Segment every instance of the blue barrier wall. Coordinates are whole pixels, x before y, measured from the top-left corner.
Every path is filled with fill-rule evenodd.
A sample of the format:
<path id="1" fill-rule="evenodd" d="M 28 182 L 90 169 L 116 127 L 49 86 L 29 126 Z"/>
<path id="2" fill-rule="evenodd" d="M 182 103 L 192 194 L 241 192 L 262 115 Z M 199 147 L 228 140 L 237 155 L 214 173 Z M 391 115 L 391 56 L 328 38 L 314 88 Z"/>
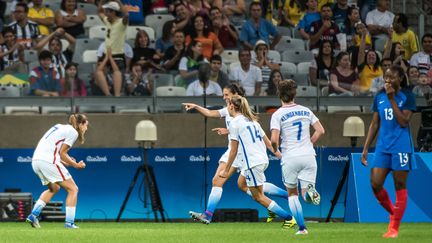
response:
<path id="1" fill-rule="evenodd" d="M 79 188 L 77 219 L 115 219 L 118 213 L 131 181 L 136 170 L 142 162 L 142 150 L 137 148 L 121 149 L 98 149 L 75 148 L 69 153 L 78 160 L 84 160 L 87 164 L 86 169 L 79 171 L 72 168 L 69 169 Z M 204 201 L 204 186 L 204 160 L 202 147 L 194 149 L 150 149 L 148 153 L 149 162 L 154 168 L 164 208 L 169 218 L 187 218 L 189 210 L 201 211 L 205 208 Z M 320 206 L 304 205 L 304 212 L 306 217 L 325 218 L 330 207 L 330 203 L 345 164 L 351 152 L 350 148 L 317 148 L 318 169 L 317 186 L 322 198 Z M 31 167 L 31 157 L 34 149 L 0 149 L 0 192 L 7 188 L 19 188 L 25 192 L 32 192 L 35 200 L 44 189 Z M 232 178 L 224 187 L 223 196 L 218 208 L 257 208 L 261 217 L 267 216 L 267 210 L 256 203 L 248 196 L 238 190 L 236 184 L 237 178 Z M 143 189 L 138 182 L 132 193 L 122 218 L 137 219 L 153 219 L 153 214 L 149 207 L 144 209 L 143 198 Z M 208 193 L 211 188 L 211 180 L 217 167 L 217 163 L 225 148 L 208 148 Z M 281 176 L 279 161 L 270 155 L 271 161 L 266 173 L 267 180 L 283 188 Z M 343 205 L 345 192 L 343 191 L 332 216 L 338 218 L 343 217 Z M 280 205 L 287 209 L 287 203 L 285 198 L 274 198 Z M 62 191 L 53 199 L 64 201 L 66 194 Z M 139 183 L 144 179 L 140 176 Z"/>
<path id="2" fill-rule="evenodd" d="M 349 186 L 347 202 L 347 212 L 345 222 L 388 222 L 389 215 L 381 206 L 374 197 L 369 180 L 371 166 L 367 167 L 362 166 L 361 161 L 361 154 L 352 154 L 352 160 L 349 177 Z M 408 198 L 407 207 L 403 219 L 404 222 L 432 222 L 432 205 L 430 201 L 432 194 L 432 188 L 429 183 L 432 177 L 432 153 L 416 153 L 417 169 L 410 172 L 408 178 L 407 186 L 408 192 Z M 389 194 L 390 198 L 394 203 L 396 199 L 392 176 L 389 174 L 385 182 L 385 187 Z M 368 154 L 369 165 L 373 162 L 374 154 Z"/>

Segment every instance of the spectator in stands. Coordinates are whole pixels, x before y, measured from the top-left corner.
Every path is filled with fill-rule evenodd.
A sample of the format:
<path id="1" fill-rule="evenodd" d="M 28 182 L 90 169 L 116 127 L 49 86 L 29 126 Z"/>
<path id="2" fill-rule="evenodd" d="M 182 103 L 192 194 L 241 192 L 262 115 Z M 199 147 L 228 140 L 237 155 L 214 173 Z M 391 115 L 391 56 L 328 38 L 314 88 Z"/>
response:
<path id="1" fill-rule="evenodd" d="M 134 56 L 133 50 L 131 46 L 126 42 L 125 42 L 123 46 L 124 55 L 126 68 L 124 73 L 128 73 L 130 69 L 132 61 L 132 59 Z M 105 42 L 102 42 L 98 48 L 97 50 L 97 54 L 98 60 L 102 58 L 104 55 L 106 47 L 105 46 Z"/>
<path id="2" fill-rule="evenodd" d="M 212 95 L 223 96 L 222 89 L 219 84 L 213 81 L 209 80 L 209 76 L 211 71 L 211 66 L 207 63 L 201 63 L 199 67 L 198 78 L 199 79 L 189 84 L 187 88 L 186 95 L 189 96 L 193 96 Z"/>
<path id="3" fill-rule="evenodd" d="M 58 29 L 42 39 L 34 48 L 40 51 L 43 50 L 46 44 L 48 44 L 48 48 L 51 53 L 53 58 L 52 61 L 52 65 L 60 75 L 61 77 L 65 77 L 65 68 L 66 64 L 72 61 L 75 45 L 76 39 L 65 31 L 63 28 L 58 28 Z M 63 51 L 63 45 L 60 38 L 63 38 L 67 40 L 69 44 L 65 51 Z"/>
<path id="4" fill-rule="evenodd" d="M 126 79 L 127 90 L 129 95 L 136 96 L 149 96 L 152 94 L 154 81 L 151 73 L 151 69 L 147 70 L 149 71 L 145 73 L 144 74 L 142 66 L 138 63 L 133 63 L 131 69 L 130 74 Z"/>
<path id="5" fill-rule="evenodd" d="M 156 53 L 160 59 L 163 58 L 167 49 L 173 45 L 172 40 L 175 30 L 174 26 L 174 22 L 170 21 L 168 21 L 163 25 L 161 38 L 157 39 L 155 45 Z"/>
<path id="6" fill-rule="evenodd" d="M 346 18 L 347 20 L 349 6 L 348 5 L 348 0 L 337 0 L 332 9 L 333 15 L 332 19 L 338 26 L 340 30 L 343 30 L 344 28 Z"/>
<path id="7" fill-rule="evenodd" d="M 317 0 L 317 8 L 320 9 L 322 8 L 322 6 L 327 4 L 328 5 L 334 5 L 332 4 L 336 1 L 332 0 Z"/>
<path id="8" fill-rule="evenodd" d="M 4 39 L 4 43 L 0 45 L 0 71 L 5 74 L 8 73 L 27 73 L 27 68 L 24 62 L 24 58 L 23 54 L 24 46 L 17 42 L 15 32 L 11 27 L 7 27 L 2 30 L 2 35 Z"/>
<path id="9" fill-rule="evenodd" d="M 261 91 L 262 76 L 261 71 L 259 68 L 251 64 L 251 52 L 247 49 L 240 49 L 238 55 L 239 55 L 240 65 L 231 65 L 229 73 L 229 78 L 231 82 L 236 82 L 240 85 L 245 89 L 245 95 L 250 96 L 256 96 L 260 95 Z"/>
<path id="10" fill-rule="evenodd" d="M 419 51 L 419 45 L 417 36 L 412 30 L 408 28 L 408 19 L 406 15 L 398 12 L 395 16 L 393 23 L 393 31 L 389 35 L 390 42 L 397 42 L 401 43 L 404 51 L 405 51 L 404 56 L 404 60 L 410 60 L 413 54 Z"/>
<path id="11" fill-rule="evenodd" d="M 384 88 L 385 81 L 383 76 L 380 76 L 372 80 L 371 86 L 369 90 L 370 94 L 374 96 L 382 89 Z M 389 58 L 383 58 L 383 59 L 381 62 L 381 69 L 383 70 L 383 74 L 388 70 L 390 69 L 393 64 L 392 65 L 392 60 Z"/>
<path id="12" fill-rule="evenodd" d="M 142 30 L 139 30 L 136 34 L 136 35 L 133 52 L 133 57 L 132 62 L 134 63 L 138 62 L 144 69 L 149 68 L 161 69 L 160 64 L 159 66 L 160 61 L 160 57 L 157 54 L 155 49 L 149 47 L 150 43 L 150 40 L 148 35 L 146 31 Z"/>
<path id="13" fill-rule="evenodd" d="M 272 72 L 270 74 L 268 89 L 266 90 L 266 94 L 269 96 L 273 96 L 277 95 L 277 90 L 278 84 L 282 79 L 283 81 L 283 76 L 280 70 L 272 70 Z"/>
<path id="14" fill-rule="evenodd" d="M 98 7 L 98 14 L 101 19 L 107 27 L 107 34 L 105 40 L 106 53 L 107 49 L 111 47 L 111 57 L 115 60 L 120 71 L 124 71 L 127 70 L 125 60 L 124 45 L 126 37 L 126 32 L 128 25 L 128 11 L 122 4 L 119 0 L 110 1 L 103 5 L 102 4 L 103 1 L 100 1 Z M 124 16 L 119 17 L 122 12 Z M 121 94 L 115 93 L 116 96 Z"/>
<path id="15" fill-rule="evenodd" d="M 153 3 L 151 2 L 160 3 L 164 3 L 164 1 L 163 0 L 151 1 L 142 1 L 120 0 L 128 11 L 129 17 L 129 24 L 132 25 L 143 25 L 145 19 L 143 18 L 149 14 L 143 11 L 145 11 L 143 5 L 146 4 L 150 5 Z"/>
<path id="16" fill-rule="evenodd" d="M 194 40 L 193 39 L 186 49 L 185 54 L 180 60 L 179 67 L 180 76 L 176 76 L 176 85 L 186 88 L 189 84 L 197 79 L 199 64 L 200 62 L 205 60 L 202 54 L 202 46 L 201 42 Z"/>
<path id="17" fill-rule="evenodd" d="M 422 39 L 422 43 L 423 51 L 416 53 L 411 57 L 410 61 L 410 65 L 413 66 L 417 67 L 420 73 L 427 73 L 429 70 L 431 66 L 431 60 L 430 56 L 432 55 L 432 34 L 428 33 L 427 33 L 423 35 Z"/>
<path id="18" fill-rule="evenodd" d="M 366 51 L 365 36 L 363 33 L 360 43 L 359 51 L 357 61 L 358 68 L 359 72 L 360 82 L 360 92 L 367 94 L 371 86 L 372 80 L 380 76 L 383 76 L 383 72 L 380 66 L 380 61 L 378 55 L 375 50 L 371 49 L 367 50 Z"/>
<path id="19" fill-rule="evenodd" d="M 62 90 L 60 79 L 60 75 L 57 72 L 55 68 L 51 67 L 52 61 L 52 56 L 50 52 L 44 49 L 39 55 L 40 66 L 34 68 L 30 73 L 29 82 L 30 80 L 30 94 L 37 96 L 58 96 Z"/>
<path id="20" fill-rule="evenodd" d="M 184 32 L 180 30 L 176 30 L 174 34 L 173 45 L 166 50 L 163 60 L 163 68 L 165 68 L 165 70 L 174 71 L 178 71 L 179 69 L 179 64 L 182 57 L 184 56 L 185 52 L 185 45 L 184 41 L 185 39 Z"/>
<path id="21" fill-rule="evenodd" d="M 356 34 L 356 30 L 355 25 L 356 23 L 360 22 L 360 16 L 359 9 L 354 7 L 349 7 L 347 11 L 347 19 L 346 19 L 342 29 L 340 29 L 342 33 L 345 33 L 346 35 L 347 51 L 351 53 L 355 50 L 354 46 L 354 38 Z"/>
<path id="22" fill-rule="evenodd" d="M 146 16 L 150 14 L 167 14 L 168 12 L 172 12 L 174 7 L 173 4 L 178 1 L 170 0 L 148 0 L 138 1 L 124 0 L 125 2 L 127 1 L 135 3 L 136 2 L 140 2 L 142 9 L 141 15 Z"/>
<path id="23" fill-rule="evenodd" d="M 210 67 L 211 65 L 209 80 L 213 81 L 219 84 L 220 87 L 224 87 L 228 85 L 229 83 L 229 79 L 227 74 L 221 70 L 222 64 L 222 59 L 220 55 L 213 55 L 210 60 Z"/>
<path id="24" fill-rule="evenodd" d="M 181 2 L 186 6 L 186 8 L 192 16 L 201 15 L 201 16 L 206 15 L 208 16 L 211 6 L 207 0 L 178 0 Z"/>
<path id="25" fill-rule="evenodd" d="M 175 7 L 176 19 L 171 21 L 174 22 L 174 26 L 175 30 L 183 30 L 185 34 L 186 33 L 190 33 L 191 30 L 193 26 L 192 25 L 190 22 L 190 20 L 193 16 L 187 9 L 185 5 L 182 3 L 180 2 L 175 5 Z"/>
<path id="26" fill-rule="evenodd" d="M 341 49 L 338 41 L 337 36 L 340 32 L 339 28 L 336 23 L 332 19 L 333 14 L 332 12 L 331 5 L 327 4 L 322 6 L 321 11 L 321 19 L 312 23 L 310 33 L 310 51 L 319 47 L 320 41 L 325 40 L 331 40 L 332 44 L 335 49 Z"/>
<path id="27" fill-rule="evenodd" d="M 357 48 L 359 48 L 361 43 L 362 36 L 364 36 L 365 40 L 365 48 L 366 50 L 371 49 L 373 45 L 372 41 L 372 37 L 369 32 L 365 25 L 361 22 L 357 22 L 354 26 L 355 26 L 355 35 L 353 41 L 354 46 Z"/>
<path id="28" fill-rule="evenodd" d="M 430 86 L 429 78 L 426 73 L 420 73 L 419 76 L 417 86 L 416 84 L 412 91 L 416 96 L 426 97 L 430 97 L 430 96 L 432 93 L 432 89 Z"/>
<path id="29" fill-rule="evenodd" d="M 376 4 L 377 0 L 359 0 L 358 3 L 358 4 L 360 11 L 361 20 L 364 22 L 366 22 L 366 18 L 368 13 L 376 8 Z"/>
<path id="30" fill-rule="evenodd" d="M 259 2 L 252 2 L 250 5 L 249 10 L 251 17 L 250 19 L 246 21 L 242 27 L 240 35 L 240 41 L 244 48 L 251 50 L 253 50 L 255 45 L 258 40 L 263 40 L 269 45 L 270 49 L 274 49 L 275 45 L 280 41 L 281 37 L 274 25 L 270 22 L 266 20 L 261 17 L 262 11 L 261 6 Z M 270 42 L 271 37 L 274 39 Z"/>
<path id="31" fill-rule="evenodd" d="M 351 96 L 359 94 L 359 82 L 358 75 L 355 70 L 352 69 L 350 61 L 349 53 L 342 51 L 336 57 L 335 68 L 331 72 L 330 77 L 329 96 Z"/>
<path id="32" fill-rule="evenodd" d="M 301 1 L 302 0 L 287 0 L 280 3 L 283 3 L 283 5 L 278 7 L 280 8 L 279 25 L 281 26 L 296 27 L 305 13 L 305 9 Z"/>
<path id="33" fill-rule="evenodd" d="M 28 49 L 32 48 L 36 44 L 38 40 L 41 36 L 39 31 L 38 24 L 32 21 L 28 20 L 27 15 L 29 11 L 27 4 L 23 3 L 17 3 L 14 12 L 14 17 L 15 21 L 8 25 L 16 32 L 17 43 L 21 43 Z"/>
<path id="34" fill-rule="evenodd" d="M 388 11 L 390 7 L 390 0 L 377 0 L 377 5 L 376 9 L 369 12 L 366 17 L 366 24 L 369 31 L 374 39 L 383 38 L 387 38 L 387 36 L 390 31 L 393 21 L 394 15 L 392 12 Z"/>
<path id="35" fill-rule="evenodd" d="M 79 37 L 84 35 L 85 31 L 83 25 L 86 20 L 86 15 L 85 10 L 77 8 L 77 0 L 62 0 L 60 10 L 57 10 L 55 14 L 55 23 L 57 27 L 61 27 L 69 34 L 75 37 Z"/>
<path id="36" fill-rule="evenodd" d="M 383 57 L 387 57 L 391 59 L 393 63 L 393 64 L 401 66 L 404 70 L 405 72 L 408 70 L 409 64 L 407 60 L 405 58 L 405 52 L 404 48 L 401 43 L 397 42 L 392 43 L 390 39 L 387 42 L 387 44 L 384 52 Z"/>
<path id="37" fill-rule="evenodd" d="M 210 11 L 211 18 L 212 30 L 217 36 L 223 48 L 236 48 L 237 46 L 237 42 L 239 38 L 239 35 L 236 29 L 233 25 L 231 25 L 230 21 L 226 16 L 221 14 L 220 10 L 216 7 L 212 7 Z"/>
<path id="38" fill-rule="evenodd" d="M 108 47 L 106 52 L 103 57 L 99 61 L 95 74 L 95 82 L 105 96 L 112 96 L 112 93 L 117 97 L 121 95 L 122 87 L 122 73 L 112 55 L 111 47 Z"/>
<path id="39" fill-rule="evenodd" d="M 321 16 L 318 10 L 317 5 L 317 0 L 307 0 L 306 3 L 306 11 L 302 18 L 301 19 L 297 27 L 302 38 L 309 41 L 310 37 L 311 27 L 312 23 L 321 19 Z"/>
<path id="40" fill-rule="evenodd" d="M 319 81 L 320 87 L 327 87 L 330 81 L 330 72 L 334 64 L 334 56 L 333 58 L 334 53 L 332 44 L 329 40 L 325 40 L 321 42 L 319 48 L 318 55 L 313 59 L 309 68 L 309 77 L 312 85 L 317 86 Z"/>
<path id="41" fill-rule="evenodd" d="M 49 29 L 53 26 L 54 26 L 54 13 L 50 8 L 43 6 L 43 0 L 33 0 L 33 7 L 29 8 L 28 17 L 29 20 L 34 22 L 38 24 L 40 35 L 45 36 L 49 35 L 50 31 Z"/>
<path id="42" fill-rule="evenodd" d="M 408 77 L 409 85 L 411 87 L 415 87 L 413 86 L 417 85 L 420 72 L 416 66 L 410 66 L 408 69 L 407 73 Z"/>
<path id="43" fill-rule="evenodd" d="M 63 91 L 61 92 L 61 96 L 72 97 L 88 96 L 87 95 L 87 89 L 85 84 L 84 81 L 79 78 L 78 71 L 78 65 L 77 63 L 69 62 L 65 67 L 65 75 L 63 79 L 62 77 L 61 84 L 62 82 Z"/>
<path id="44" fill-rule="evenodd" d="M 280 70 L 280 68 L 279 64 L 274 61 L 273 59 L 269 58 L 269 47 L 264 41 L 260 40 L 258 42 L 257 40 L 254 50 L 254 54 L 251 63 L 261 69 L 262 78 L 261 89 L 263 91 L 267 90 L 269 83 L 270 74 L 272 70 Z"/>
<path id="45" fill-rule="evenodd" d="M 202 54 L 205 58 L 210 59 L 212 55 L 219 54 L 223 53 L 223 47 L 215 33 L 211 32 L 209 26 L 205 25 L 203 16 L 198 15 L 193 18 L 194 27 L 190 35 L 187 35 L 185 41 L 187 46 L 192 40 L 199 41 L 202 45 Z"/>
<path id="46" fill-rule="evenodd" d="M 217 7 L 218 9 L 222 10 L 223 14 L 231 18 L 234 17 L 239 17 L 244 18 L 246 11 L 246 4 L 245 0 L 214 0 L 213 2 L 213 6 Z"/>

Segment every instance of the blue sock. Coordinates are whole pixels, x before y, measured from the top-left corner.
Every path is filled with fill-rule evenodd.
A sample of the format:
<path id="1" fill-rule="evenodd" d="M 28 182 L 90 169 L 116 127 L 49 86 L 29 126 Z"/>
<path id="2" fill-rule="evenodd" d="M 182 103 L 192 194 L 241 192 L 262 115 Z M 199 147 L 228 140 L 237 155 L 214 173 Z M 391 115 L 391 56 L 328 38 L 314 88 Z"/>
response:
<path id="1" fill-rule="evenodd" d="M 209 219 L 211 219 L 212 216 L 221 198 L 223 190 L 222 187 L 212 187 L 208 200 L 207 209 L 205 213 L 210 217 Z"/>
<path id="2" fill-rule="evenodd" d="M 293 195 L 295 196 L 290 196 L 288 197 L 289 207 L 293 215 L 296 220 L 299 227 L 299 230 L 303 230 L 306 229 L 304 218 L 301 205 L 297 195 Z"/>
<path id="3" fill-rule="evenodd" d="M 272 212 L 273 212 L 280 217 L 286 220 L 291 220 L 292 218 L 292 216 L 282 208 L 274 201 L 271 201 L 271 202 L 267 208 L 269 210 Z"/>
<path id="4" fill-rule="evenodd" d="M 282 197 L 283 198 L 287 198 L 288 196 L 288 195 L 287 191 L 283 189 L 278 187 L 271 183 L 265 182 L 263 186 L 263 190 L 265 194 L 272 196 Z"/>
<path id="5" fill-rule="evenodd" d="M 31 213 L 36 216 L 38 217 L 40 214 L 42 210 L 46 205 L 46 203 L 40 199 L 38 199 L 33 208 Z"/>

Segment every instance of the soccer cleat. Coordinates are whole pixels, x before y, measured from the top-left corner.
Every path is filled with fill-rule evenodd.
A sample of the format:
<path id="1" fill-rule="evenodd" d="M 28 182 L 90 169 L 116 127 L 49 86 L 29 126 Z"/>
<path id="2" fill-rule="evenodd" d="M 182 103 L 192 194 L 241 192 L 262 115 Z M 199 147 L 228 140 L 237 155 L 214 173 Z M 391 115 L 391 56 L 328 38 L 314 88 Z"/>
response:
<path id="1" fill-rule="evenodd" d="M 320 195 L 312 184 L 309 184 L 308 187 L 307 194 L 311 200 L 311 202 L 315 205 L 319 205 L 320 203 Z"/>
<path id="2" fill-rule="evenodd" d="M 268 223 L 273 222 L 273 221 L 277 216 L 275 213 L 269 210 L 268 211 L 268 216 L 266 222 Z"/>
<path id="3" fill-rule="evenodd" d="M 78 229 L 79 228 L 76 224 L 72 223 L 70 223 L 66 222 L 64 226 L 65 228 Z"/>
<path id="4" fill-rule="evenodd" d="M 308 233 L 307 229 L 302 229 L 304 230 L 300 230 L 296 232 L 296 235 L 307 235 Z"/>
<path id="5" fill-rule="evenodd" d="M 389 229 L 388 232 L 383 235 L 383 238 L 397 238 L 398 236 L 398 231 L 393 229 Z"/>
<path id="6" fill-rule="evenodd" d="M 293 216 L 291 220 L 285 220 L 282 226 L 283 229 L 287 229 L 292 228 L 296 225 L 297 225 L 297 223 L 294 217 Z"/>
<path id="7" fill-rule="evenodd" d="M 26 218 L 26 222 L 30 223 L 33 228 L 39 228 L 41 227 L 39 223 L 38 217 L 32 214 L 31 214 Z"/>
<path id="8" fill-rule="evenodd" d="M 210 221 L 204 213 L 199 213 L 192 211 L 189 212 L 190 215 L 193 219 L 201 222 L 208 225 L 209 223 L 210 225 Z"/>

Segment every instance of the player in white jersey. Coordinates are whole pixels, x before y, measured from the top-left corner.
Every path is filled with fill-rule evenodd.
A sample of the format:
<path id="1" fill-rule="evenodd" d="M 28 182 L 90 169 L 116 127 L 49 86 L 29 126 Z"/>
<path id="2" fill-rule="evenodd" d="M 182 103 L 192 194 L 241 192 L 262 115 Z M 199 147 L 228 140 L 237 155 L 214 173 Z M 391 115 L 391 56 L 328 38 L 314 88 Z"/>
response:
<path id="1" fill-rule="evenodd" d="M 39 220 L 38 218 L 42 210 L 55 194 L 59 191 L 60 187 L 66 190 L 67 194 L 66 201 L 66 217 L 65 228 L 79 228 L 74 223 L 76 206 L 77 200 L 78 188 L 69 172 L 64 165 L 73 167 L 77 169 L 84 169 L 86 165 L 83 161 L 77 162 L 67 153 L 77 139 L 84 144 L 84 136 L 88 126 L 88 120 L 86 116 L 82 114 L 72 114 L 69 118 L 69 124 L 57 124 L 49 129 L 40 140 L 33 154 L 32 163 L 33 170 L 40 179 L 43 185 L 49 187 L 40 196 L 38 200 L 35 204 L 31 213 L 28 217 L 26 221 L 36 228 L 40 228 Z"/>
<path id="2" fill-rule="evenodd" d="M 325 132 L 323 127 L 317 118 L 309 108 L 294 103 L 297 85 L 294 80 L 284 80 L 279 82 L 278 86 L 279 96 L 282 102 L 282 106 L 272 115 L 271 122 L 271 129 L 272 133 L 271 138 L 272 145 L 274 149 L 279 148 L 279 141 L 281 140 L 280 148 L 282 152 L 282 157 L 281 162 L 283 181 L 288 191 L 288 195 L 289 207 L 299 226 L 299 230 L 296 234 L 308 234 L 305 224 L 301 205 L 298 198 L 298 183 L 300 182 L 303 197 L 306 202 L 311 202 L 317 206 L 320 202 L 320 197 L 318 193 L 315 189 L 315 183 L 317 170 L 316 155 L 313 145 Z M 315 131 L 311 138 L 309 132 L 310 126 L 313 126 Z"/>
<path id="3" fill-rule="evenodd" d="M 245 177 L 247 186 L 251 192 L 253 199 L 277 215 L 285 219 L 284 227 L 291 227 L 295 225 L 295 219 L 283 209 L 274 201 L 264 195 L 263 186 L 266 180 L 264 172 L 269 164 L 269 160 L 266 151 L 266 146 L 274 153 L 276 157 L 281 158 L 281 153 L 277 148 L 273 149 L 270 141 L 257 121 L 257 117 L 253 114 L 245 97 L 237 96 L 231 97 L 228 107 L 230 115 L 234 117 L 229 126 L 230 150 L 227 164 L 224 170 L 220 172 L 219 176 L 223 178 L 227 177 L 237 154 L 237 151 L 240 150 L 243 158 L 241 168 L 241 175 Z"/>
<path id="4" fill-rule="evenodd" d="M 230 149 L 230 141 L 228 138 L 228 149 L 221 157 L 219 161 L 219 165 L 212 180 L 212 189 L 209 196 L 206 210 L 202 213 L 191 211 L 190 212 L 191 217 L 207 224 L 210 223 L 214 212 L 222 196 L 223 190 L 223 186 L 226 182 L 240 167 L 242 158 L 240 153 L 237 155 L 235 161 L 226 178 L 219 177 L 220 172 L 225 169 Z M 187 111 L 194 109 L 198 111 L 201 114 L 207 117 L 220 118 L 225 118 L 226 128 L 217 128 L 211 129 L 221 135 L 227 135 L 230 122 L 233 119 L 229 113 L 226 107 L 219 110 L 210 110 L 192 103 L 183 103 Z M 223 88 L 223 99 L 228 103 L 229 99 L 234 95 L 244 96 L 244 89 L 240 86 L 236 84 L 230 84 Z M 286 197 L 288 192 L 270 183 L 265 182 L 264 191 L 271 195 L 282 197 Z M 250 195 L 245 178 L 241 175 L 239 175 L 237 183 L 239 188 Z M 268 219 L 269 223 L 274 219 L 274 214 L 270 213 Z"/>

